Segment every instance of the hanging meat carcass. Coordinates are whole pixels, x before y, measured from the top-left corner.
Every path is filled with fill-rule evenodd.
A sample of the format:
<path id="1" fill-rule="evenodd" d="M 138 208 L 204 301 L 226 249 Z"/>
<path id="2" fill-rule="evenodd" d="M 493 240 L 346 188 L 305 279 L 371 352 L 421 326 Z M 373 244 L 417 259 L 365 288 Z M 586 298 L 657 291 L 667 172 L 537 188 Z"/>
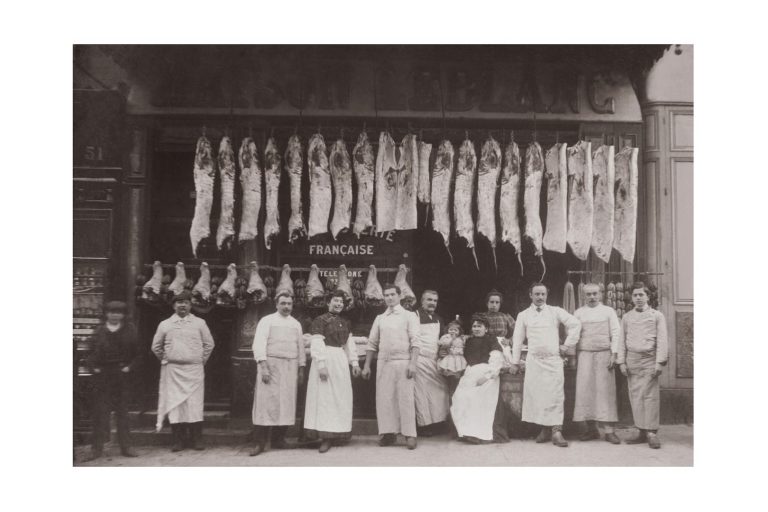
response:
<path id="1" fill-rule="evenodd" d="M 594 199 L 593 228 L 591 246 L 595 254 L 604 262 L 608 263 L 611 255 L 614 233 L 614 211 L 615 207 L 614 196 L 615 175 L 614 146 L 602 145 L 593 152 L 593 175 Z"/>
<path id="2" fill-rule="evenodd" d="M 398 177 L 400 170 L 396 155 L 396 146 L 389 132 L 381 132 L 379 139 L 379 144 L 375 170 L 376 232 L 393 231 L 395 227 L 398 187 Z"/>
<path id="3" fill-rule="evenodd" d="M 352 308 L 354 304 L 352 290 L 348 276 L 348 272 L 346 266 L 342 264 L 338 270 L 338 280 L 337 285 L 335 289 L 343 292 L 345 296 L 344 303 L 345 301 L 345 310 L 348 310 Z"/>
<path id="4" fill-rule="evenodd" d="M 474 194 L 474 180 L 476 172 L 477 160 L 474 145 L 469 139 L 465 139 L 460 148 L 456 173 L 454 196 L 454 216 L 456 225 L 455 229 L 458 236 L 465 239 L 468 247 L 472 252 L 476 266 L 480 270 L 474 246 L 474 224 L 472 214 L 472 201 Z"/>
<path id="5" fill-rule="evenodd" d="M 310 194 L 309 237 L 328 232 L 328 223 L 332 202 L 332 195 L 331 180 L 325 142 L 323 136 L 318 133 L 309 138 L 308 155 L 310 182 Z"/>
<path id="6" fill-rule="evenodd" d="M 504 151 L 504 165 L 501 176 L 499 211 L 501 226 L 501 241 L 509 243 L 515 248 L 522 275 L 523 269 L 521 257 L 522 251 L 522 240 L 518 210 L 520 198 L 520 180 L 521 160 L 518 146 L 514 141 L 510 141 Z"/>
<path id="7" fill-rule="evenodd" d="M 143 291 L 142 298 L 148 298 L 149 294 L 160 295 L 163 278 L 163 272 L 162 263 L 156 260 L 153 264 L 153 272 L 152 276 L 143 286 Z"/>
<path id="8" fill-rule="evenodd" d="M 217 304 L 229 303 L 233 301 L 235 297 L 237 274 L 237 269 L 235 263 L 230 263 L 227 268 L 227 276 L 218 288 L 217 297 Z"/>
<path id="9" fill-rule="evenodd" d="M 411 230 L 417 228 L 417 201 L 418 179 L 418 148 L 415 134 L 407 134 L 403 139 L 401 145 L 401 159 L 398 166 L 399 170 L 397 178 L 397 200 L 395 226 L 395 230 Z"/>
<path id="10" fill-rule="evenodd" d="M 176 271 L 174 279 L 168 287 L 168 291 L 173 293 L 174 297 L 184 291 L 186 279 L 185 267 L 183 262 L 179 262 L 176 264 L 175 271 Z"/>
<path id="11" fill-rule="evenodd" d="M 625 147 L 615 155 L 615 174 L 616 186 L 614 224 L 614 235 L 613 246 L 621 255 L 624 260 L 631 263 L 634 259 L 636 238 L 638 170 L 637 166 L 638 148 Z"/>
<path id="12" fill-rule="evenodd" d="M 415 295 L 407 281 L 407 276 L 408 270 L 404 264 L 400 264 L 396 276 L 393 283 L 400 288 L 401 305 L 405 308 L 411 310 L 416 304 L 417 300 Z"/>
<path id="13" fill-rule="evenodd" d="M 290 180 L 290 192 L 291 214 L 288 224 L 288 235 L 289 243 L 292 243 L 298 239 L 306 236 L 306 228 L 303 218 L 303 214 L 301 192 L 301 185 L 303 162 L 301 142 L 297 135 L 293 135 L 289 138 L 285 154 L 285 168 Z"/>
<path id="14" fill-rule="evenodd" d="M 450 259 L 453 264 L 452 255 L 450 251 L 449 240 L 451 227 L 450 220 L 450 190 L 454 172 L 454 149 L 450 141 L 444 139 L 438 147 L 432 173 L 431 195 L 432 215 L 432 226 L 434 230 L 441 234 Z"/>
<path id="15" fill-rule="evenodd" d="M 250 273 L 249 280 L 246 292 L 252 297 L 254 303 L 259 304 L 265 301 L 267 297 L 267 289 L 259 273 L 258 265 L 256 261 L 250 261 Z"/>
<path id="16" fill-rule="evenodd" d="M 210 236 L 210 218 L 213 201 L 213 195 L 215 175 L 215 162 L 211 143 L 205 136 L 201 136 L 197 142 L 194 169 L 195 197 L 196 201 L 194 215 L 190 231 L 190 238 L 194 257 L 197 257 L 197 251 L 200 241 Z"/>
<path id="17" fill-rule="evenodd" d="M 547 180 L 547 215 L 546 228 L 543 239 L 543 249 L 559 253 L 565 253 L 566 249 L 567 223 L 567 147 L 566 143 L 555 143 L 545 154 L 545 176 Z"/>
<path id="18" fill-rule="evenodd" d="M 501 166 L 501 150 L 497 141 L 490 136 L 482 146 L 481 155 L 478 171 L 478 181 L 477 200 L 478 218 L 477 225 L 478 233 L 489 240 L 494 258 L 494 268 L 497 268 L 495 251 L 496 243 L 496 194 L 498 189 Z"/>
<path id="19" fill-rule="evenodd" d="M 193 299 L 198 299 L 199 302 L 208 302 L 211 295 L 211 278 L 209 266 L 206 262 L 202 262 L 200 266 L 200 276 L 192 291 L 192 295 Z"/>
<path id="20" fill-rule="evenodd" d="M 227 135 L 221 139 L 218 155 L 218 162 L 221 184 L 221 207 L 216 239 L 218 249 L 221 250 L 225 243 L 228 245 L 235 233 L 234 228 L 234 196 L 235 174 L 235 159 L 234 150 L 230 139 Z"/>
<path id="21" fill-rule="evenodd" d="M 291 295 L 293 295 L 293 282 L 291 278 L 291 267 L 287 264 L 283 264 L 282 271 L 280 279 L 275 290 L 275 296 L 284 291 L 290 292 Z"/>
<path id="22" fill-rule="evenodd" d="M 546 273 L 546 269 L 543 258 L 543 234 L 540 216 L 540 197 L 544 166 L 544 162 L 541 147 L 536 141 L 532 141 L 526 149 L 525 162 L 525 188 L 524 195 L 525 229 L 524 233 L 533 243 L 535 250 L 534 254 L 540 258 L 543 269 L 542 279 Z"/>
<path id="23" fill-rule="evenodd" d="M 319 270 L 317 264 L 311 264 L 310 271 L 305 290 L 306 303 L 311 307 L 320 308 L 325 305 L 325 290 L 323 285 L 319 278 Z"/>
<path id="24" fill-rule="evenodd" d="M 242 199 L 242 211 L 240 229 L 238 237 L 240 242 L 254 240 L 258 234 L 258 222 L 262 201 L 262 171 L 259 163 L 257 147 L 252 137 L 247 137 L 242 141 L 239 153 L 239 162 L 241 170 L 240 180 L 243 194 Z"/>
<path id="25" fill-rule="evenodd" d="M 582 141 L 567 150 L 568 175 L 573 177 L 570 187 L 569 200 L 567 241 L 574 255 L 581 260 L 587 259 L 592 237 L 593 215 L 593 180 L 591 142 Z"/>
<path id="26" fill-rule="evenodd" d="M 378 307 L 384 305 L 384 300 L 382 287 L 378 280 L 376 267 L 370 264 L 364 292 L 365 301 L 369 306 Z"/>
<path id="27" fill-rule="evenodd" d="M 333 216 L 331 222 L 331 234 L 335 240 L 341 232 L 348 231 L 351 224 L 352 204 L 353 200 L 352 191 L 352 174 L 350 158 L 344 140 L 340 139 L 331 147 L 330 160 L 330 171 L 332 180 L 334 197 L 334 205 Z"/>
<path id="28" fill-rule="evenodd" d="M 419 140 L 418 147 L 418 188 L 417 193 L 418 201 L 422 203 L 430 203 L 430 181 L 429 162 L 432 149 L 432 145 Z"/>
<path id="29" fill-rule="evenodd" d="M 372 212 L 374 189 L 374 160 L 373 149 L 364 130 L 358 138 L 357 143 L 353 149 L 354 169 L 357 185 L 357 198 L 355 218 L 353 229 L 354 234 L 359 238 L 362 233 L 373 226 Z"/>
<path id="30" fill-rule="evenodd" d="M 275 139 L 271 136 L 267 142 L 265 153 L 265 171 L 266 193 L 266 218 L 264 227 L 265 247 L 270 250 L 274 239 L 280 232 L 280 221 L 278 207 L 278 195 L 281 176 L 281 157 L 279 153 Z"/>

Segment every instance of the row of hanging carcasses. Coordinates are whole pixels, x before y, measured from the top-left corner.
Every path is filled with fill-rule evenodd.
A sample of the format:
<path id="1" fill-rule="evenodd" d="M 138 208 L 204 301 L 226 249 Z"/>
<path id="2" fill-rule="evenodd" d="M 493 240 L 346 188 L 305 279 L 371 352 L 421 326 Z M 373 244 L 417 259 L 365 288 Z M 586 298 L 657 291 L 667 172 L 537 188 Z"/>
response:
<path id="1" fill-rule="evenodd" d="M 291 214 L 288 223 L 288 241 L 330 232 L 334 238 L 346 230 L 358 236 L 373 229 L 378 232 L 417 229 L 417 202 L 431 205 L 431 228 L 440 233 L 450 256 L 449 241 L 452 232 L 464 240 L 474 254 L 475 233 L 487 239 L 493 249 L 499 241 L 513 245 L 520 261 L 523 235 L 532 241 L 536 256 L 543 257 L 543 249 L 564 254 L 567 245 L 578 259 L 586 260 L 591 247 L 597 257 L 608 263 L 613 248 L 629 263 L 634 260 L 637 207 L 637 148 L 625 147 L 616 153 L 613 146 L 603 145 L 593 148 L 590 142 L 582 141 L 573 146 L 558 142 L 544 152 L 538 142 L 528 143 L 523 159 L 517 144 L 510 140 L 503 149 L 491 135 L 482 143 L 479 159 L 473 141 L 464 139 L 457 153 L 448 139 L 439 144 L 430 170 L 431 144 L 417 140 L 416 135 L 407 134 L 398 146 L 388 132 L 381 132 L 376 156 L 365 132 L 361 132 L 350 158 L 345 141 L 338 139 L 328 152 L 323 136 L 315 133 L 310 139 L 306 150 L 310 184 L 308 224 L 305 219 L 301 190 L 305 151 L 297 134 L 290 137 L 283 158 L 273 137 L 268 138 L 262 164 L 253 138 L 244 138 L 236 160 L 231 138 L 223 136 L 216 160 L 209 140 L 204 135 L 198 139 L 194 170 L 196 205 L 190 235 L 194 255 L 201 240 L 210 236 L 210 217 L 217 166 L 221 182 L 221 210 L 216 239 L 219 248 L 235 239 L 234 214 L 235 161 L 239 161 L 242 195 L 239 241 L 255 240 L 259 232 L 257 223 L 262 207 L 267 210 L 262 229 L 267 249 L 281 230 L 277 199 L 284 168 L 290 187 Z M 542 225 L 541 187 L 546 186 L 546 225 Z M 353 173 L 357 200 L 353 206 Z M 262 181 L 266 189 L 266 201 L 262 201 Z"/>

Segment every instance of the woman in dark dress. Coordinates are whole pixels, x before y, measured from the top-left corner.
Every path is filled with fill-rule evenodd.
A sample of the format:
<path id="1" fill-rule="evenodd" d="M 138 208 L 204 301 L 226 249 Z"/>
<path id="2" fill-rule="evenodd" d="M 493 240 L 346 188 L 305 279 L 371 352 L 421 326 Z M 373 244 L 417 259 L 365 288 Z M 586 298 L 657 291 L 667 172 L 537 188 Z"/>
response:
<path id="1" fill-rule="evenodd" d="M 499 394 L 499 373 L 503 363 L 502 348 L 495 336 L 488 334 L 488 321 L 483 315 L 474 315 L 472 321 L 472 335 L 465 341 L 464 356 L 467 362 L 467 367 L 453 396 L 451 410 L 451 414 L 460 440 L 476 444 L 493 441 L 493 422 Z"/>

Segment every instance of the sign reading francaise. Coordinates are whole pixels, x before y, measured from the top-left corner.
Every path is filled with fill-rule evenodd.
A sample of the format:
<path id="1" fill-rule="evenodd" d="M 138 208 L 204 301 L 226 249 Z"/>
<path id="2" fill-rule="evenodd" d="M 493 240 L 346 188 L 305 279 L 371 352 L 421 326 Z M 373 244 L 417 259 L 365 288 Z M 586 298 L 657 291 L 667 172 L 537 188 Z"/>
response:
<path id="1" fill-rule="evenodd" d="M 351 233 L 341 233 L 336 240 L 329 234 L 318 235 L 309 240 L 299 240 L 292 243 L 284 243 L 280 249 L 280 261 L 294 265 L 306 266 L 315 263 L 321 266 L 345 264 L 349 266 L 367 266 L 372 263 L 378 266 L 398 265 L 411 250 L 412 231 L 390 231 L 381 233 L 362 234 L 359 238 Z"/>

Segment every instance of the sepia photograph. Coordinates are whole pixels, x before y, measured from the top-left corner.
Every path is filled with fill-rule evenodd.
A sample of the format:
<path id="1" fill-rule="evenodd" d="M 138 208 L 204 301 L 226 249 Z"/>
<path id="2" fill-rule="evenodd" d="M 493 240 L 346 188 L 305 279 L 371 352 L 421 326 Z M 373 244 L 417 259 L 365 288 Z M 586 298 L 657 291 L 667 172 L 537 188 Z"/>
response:
<path id="1" fill-rule="evenodd" d="M 72 467 L 249 467 L 569 467 L 694 466 L 694 44 L 72 44 Z"/>

